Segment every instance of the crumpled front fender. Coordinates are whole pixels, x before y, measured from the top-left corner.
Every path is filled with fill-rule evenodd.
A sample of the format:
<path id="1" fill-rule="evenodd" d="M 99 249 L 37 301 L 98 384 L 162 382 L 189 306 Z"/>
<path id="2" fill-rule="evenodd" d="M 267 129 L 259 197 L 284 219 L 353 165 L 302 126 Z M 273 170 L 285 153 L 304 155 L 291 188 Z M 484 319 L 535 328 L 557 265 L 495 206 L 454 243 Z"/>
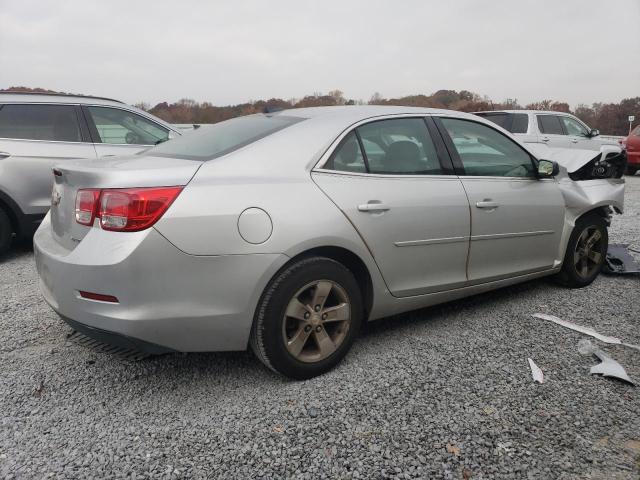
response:
<path id="1" fill-rule="evenodd" d="M 585 165 L 594 160 L 604 160 L 610 153 L 618 154 L 623 151 L 619 146 L 611 145 L 603 145 L 599 151 L 580 149 L 556 148 L 552 148 L 545 145 L 535 144 L 535 146 L 528 145 L 540 160 L 541 159 L 556 161 L 560 167 L 564 168 L 568 173 L 572 173 L 578 170 Z"/>
<path id="2" fill-rule="evenodd" d="M 619 213 L 623 213 L 625 184 L 624 179 L 602 179 L 575 181 L 566 178 L 560 180 L 558 183 L 566 203 L 567 209 L 570 210 L 574 219 L 586 212 L 601 207 L 611 206 Z"/>

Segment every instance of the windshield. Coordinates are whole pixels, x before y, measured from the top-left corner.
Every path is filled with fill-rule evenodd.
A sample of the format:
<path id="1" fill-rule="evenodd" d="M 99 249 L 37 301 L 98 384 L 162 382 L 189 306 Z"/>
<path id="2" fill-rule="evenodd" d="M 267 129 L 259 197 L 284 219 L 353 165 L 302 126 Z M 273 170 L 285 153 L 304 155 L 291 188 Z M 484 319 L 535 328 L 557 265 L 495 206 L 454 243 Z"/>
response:
<path id="1" fill-rule="evenodd" d="M 304 120 L 303 118 L 277 115 L 272 116 L 258 114 L 231 119 L 209 126 L 203 126 L 194 132 L 161 144 L 144 153 L 149 155 L 207 161 L 220 157 L 270 135 L 287 127 Z"/>

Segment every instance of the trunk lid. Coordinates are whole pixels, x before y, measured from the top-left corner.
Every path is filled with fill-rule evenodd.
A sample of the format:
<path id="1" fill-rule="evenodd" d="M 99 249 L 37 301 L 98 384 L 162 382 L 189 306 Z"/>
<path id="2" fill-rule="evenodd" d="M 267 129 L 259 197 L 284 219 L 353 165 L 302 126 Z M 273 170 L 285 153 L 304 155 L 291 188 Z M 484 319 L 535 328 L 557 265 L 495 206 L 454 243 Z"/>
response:
<path id="1" fill-rule="evenodd" d="M 75 221 L 75 206 L 76 194 L 79 189 L 96 188 L 94 189 L 181 186 L 188 184 L 203 163 L 199 161 L 149 156 L 118 157 L 106 160 L 70 162 L 54 167 L 52 198 L 52 204 L 50 212 L 53 238 L 66 249 L 73 250 L 93 227 L 81 225 Z"/>

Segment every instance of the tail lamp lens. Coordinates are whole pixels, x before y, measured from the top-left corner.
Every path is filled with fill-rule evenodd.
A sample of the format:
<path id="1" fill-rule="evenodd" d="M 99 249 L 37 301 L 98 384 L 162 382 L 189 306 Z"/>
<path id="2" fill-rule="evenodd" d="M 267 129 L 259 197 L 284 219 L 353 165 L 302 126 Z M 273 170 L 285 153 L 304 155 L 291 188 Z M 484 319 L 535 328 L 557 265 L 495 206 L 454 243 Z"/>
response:
<path id="1" fill-rule="evenodd" d="M 166 187 L 162 188 L 146 188 L 119 190 L 103 190 L 100 199 L 100 212 L 99 212 L 101 227 L 106 230 L 121 231 L 137 231 L 145 229 L 156 223 L 169 207 L 181 191 L 183 187 Z"/>
<path id="2" fill-rule="evenodd" d="M 102 229 L 110 231 L 126 231 L 130 232 L 144 230 L 157 222 L 173 202 L 181 191 L 183 186 L 171 187 L 123 189 L 107 189 L 99 191 L 93 202 L 94 218 L 99 218 Z M 86 197 L 88 206 L 88 196 L 84 193 L 95 190 L 79 190 L 76 200 L 76 206 Z M 79 224 L 92 225 L 93 218 L 90 223 L 81 223 L 78 213 L 78 207 L 76 207 L 76 218 Z"/>
<path id="3" fill-rule="evenodd" d="M 92 189 L 83 189 L 78 191 L 76 198 L 75 213 L 76 221 L 81 224 L 90 226 L 93 225 L 96 215 L 97 206 L 100 190 Z"/>

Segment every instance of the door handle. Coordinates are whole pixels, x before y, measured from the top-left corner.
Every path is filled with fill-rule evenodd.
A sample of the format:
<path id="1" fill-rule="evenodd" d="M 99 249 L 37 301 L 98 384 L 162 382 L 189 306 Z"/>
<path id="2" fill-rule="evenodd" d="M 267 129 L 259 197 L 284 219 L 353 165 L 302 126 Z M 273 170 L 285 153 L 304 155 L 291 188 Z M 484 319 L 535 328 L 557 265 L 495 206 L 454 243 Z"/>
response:
<path id="1" fill-rule="evenodd" d="M 578 140 L 576 139 L 572 139 L 571 142 L 574 143 L 578 143 Z"/>
<path id="2" fill-rule="evenodd" d="M 476 202 L 476 206 L 477 208 L 486 209 L 494 209 L 499 207 L 499 204 L 496 202 L 488 200 L 486 200 L 482 201 Z"/>
<path id="3" fill-rule="evenodd" d="M 0 152 L 0 159 L 9 158 L 7 157 L 11 156 L 11 154 L 7 152 Z"/>
<path id="4" fill-rule="evenodd" d="M 544 142 L 548 142 L 551 140 L 547 137 L 543 137 L 540 139 Z"/>
<path id="5" fill-rule="evenodd" d="M 362 212 L 382 212 L 390 210 L 388 206 L 379 201 L 370 201 L 365 204 L 358 205 L 358 210 Z"/>

